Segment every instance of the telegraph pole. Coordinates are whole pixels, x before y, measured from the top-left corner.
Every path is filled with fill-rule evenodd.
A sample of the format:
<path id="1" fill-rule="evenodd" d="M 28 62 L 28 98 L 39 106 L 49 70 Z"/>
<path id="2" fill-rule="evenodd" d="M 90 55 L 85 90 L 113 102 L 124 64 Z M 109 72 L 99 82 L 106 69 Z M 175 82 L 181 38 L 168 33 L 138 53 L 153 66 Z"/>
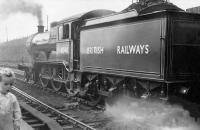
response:
<path id="1" fill-rule="evenodd" d="M 6 40 L 8 43 L 8 34 L 7 25 L 5 29 L 6 33 Z"/>
<path id="2" fill-rule="evenodd" d="M 47 17 L 47 27 L 46 31 L 48 31 L 48 14 Z"/>

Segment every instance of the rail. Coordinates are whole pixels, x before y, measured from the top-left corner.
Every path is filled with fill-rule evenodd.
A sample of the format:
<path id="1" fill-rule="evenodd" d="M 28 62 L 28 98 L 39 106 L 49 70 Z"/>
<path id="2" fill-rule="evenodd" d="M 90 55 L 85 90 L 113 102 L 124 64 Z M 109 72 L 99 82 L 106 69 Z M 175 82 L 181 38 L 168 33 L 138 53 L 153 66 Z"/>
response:
<path id="1" fill-rule="evenodd" d="M 12 88 L 12 89 L 21 95 L 25 98 L 31 101 L 32 102 L 39 104 L 45 108 L 45 110 L 49 110 L 53 112 L 53 113 L 59 115 L 57 116 L 61 117 L 69 122 L 74 123 L 72 124 L 78 126 L 78 127 L 83 129 L 86 130 L 96 130 L 96 129 L 91 127 L 91 126 L 88 125 L 83 123 L 84 122 L 80 122 L 79 120 L 74 119 L 74 118 L 67 115 L 63 113 L 48 105 L 40 101 L 24 92 L 15 87 Z"/>

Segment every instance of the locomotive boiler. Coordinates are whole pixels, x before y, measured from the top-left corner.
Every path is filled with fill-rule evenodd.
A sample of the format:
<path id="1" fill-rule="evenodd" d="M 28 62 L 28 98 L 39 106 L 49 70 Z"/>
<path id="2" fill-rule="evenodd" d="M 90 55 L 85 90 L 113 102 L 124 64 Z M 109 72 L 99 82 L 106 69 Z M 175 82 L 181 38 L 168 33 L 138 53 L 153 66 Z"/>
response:
<path id="1" fill-rule="evenodd" d="M 141 3 L 141 0 L 121 12 L 116 12 L 108 10 L 96 10 L 70 17 L 66 19 L 52 23 L 50 32 L 37 33 L 27 41 L 29 50 L 33 60 L 31 69 L 34 81 L 41 83 L 43 87 L 49 86 L 56 91 L 64 91 L 70 96 L 77 96 L 85 98 L 93 105 L 99 103 L 102 99 L 111 97 L 122 93 L 139 98 L 152 98 L 167 99 L 173 96 L 179 96 L 196 102 L 200 99 L 198 94 L 199 88 L 199 68 L 200 64 L 199 60 L 200 54 L 200 14 L 185 13 L 183 10 L 172 4 L 161 0 L 157 2 Z"/>

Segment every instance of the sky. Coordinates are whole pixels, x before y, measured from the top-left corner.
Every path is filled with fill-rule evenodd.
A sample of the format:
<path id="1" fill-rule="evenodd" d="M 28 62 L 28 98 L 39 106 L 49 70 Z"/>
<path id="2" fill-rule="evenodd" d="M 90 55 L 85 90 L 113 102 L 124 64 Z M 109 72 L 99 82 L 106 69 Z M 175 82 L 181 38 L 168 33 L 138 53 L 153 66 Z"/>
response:
<path id="1" fill-rule="evenodd" d="M 97 9 L 107 9 L 115 11 L 120 11 L 124 9 L 129 6 L 132 2 L 132 1 L 135 2 L 137 0 L 0 0 L 0 42 L 3 42 L 7 40 L 12 40 L 18 38 L 25 37 L 37 32 L 38 19 L 36 18 L 40 17 L 41 19 L 39 22 L 44 24 L 45 28 L 47 25 L 47 15 L 48 17 L 48 28 L 50 23 L 54 21 L 58 21 L 73 15 L 86 12 Z M 179 7 L 183 9 L 185 9 L 193 7 L 200 6 L 200 0 L 168 0 Z M 43 15 L 38 15 L 41 11 Z M 25 7 L 21 6 L 21 4 L 25 5 Z M 29 10 L 32 9 L 34 10 Z"/>

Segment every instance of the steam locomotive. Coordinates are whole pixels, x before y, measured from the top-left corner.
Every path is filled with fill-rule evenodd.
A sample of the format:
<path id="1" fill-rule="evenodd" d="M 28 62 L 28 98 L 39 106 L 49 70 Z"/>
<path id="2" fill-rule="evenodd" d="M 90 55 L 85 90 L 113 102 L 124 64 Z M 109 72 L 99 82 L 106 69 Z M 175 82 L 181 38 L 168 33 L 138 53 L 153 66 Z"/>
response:
<path id="1" fill-rule="evenodd" d="M 51 30 L 44 32 L 44 26 L 38 26 L 38 32 L 27 39 L 27 48 L 32 58 L 32 65 L 21 67 L 25 70 L 28 81 L 32 74 L 34 82 L 40 82 L 43 87 L 51 86 L 56 91 L 64 91 L 70 96 L 77 96 L 85 98 L 90 101 L 93 106 L 105 99 L 122 93 L 139 98 L 152 98 L 167 99 L 173 96 L 179 96 L 194 101 L 200 101 L 199 91 L 200 61 L 200 15 L 198 14 L 184 12 L 183 10 L 168 2 L 160 0 L 144 2 L 143 0 L 133 4 L 126 9 L 120 12 L 116 12 L 108 10 L 95 10 L 51 23 Z"/>

